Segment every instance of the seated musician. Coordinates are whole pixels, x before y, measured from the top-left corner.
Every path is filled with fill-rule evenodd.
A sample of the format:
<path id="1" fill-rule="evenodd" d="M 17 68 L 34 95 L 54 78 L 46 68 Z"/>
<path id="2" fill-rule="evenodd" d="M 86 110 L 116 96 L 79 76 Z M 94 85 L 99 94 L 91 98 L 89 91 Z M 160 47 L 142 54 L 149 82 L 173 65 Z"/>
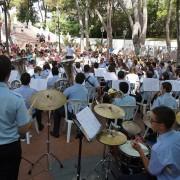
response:
<path id="1" fill-rule="evenodd" d="M 53 77 L 48 79 L 47 83 L 47 87 L 48 89 L 53 88 L 55 87 L 55 83 L 59 80 L 60 80 L 58 67 L 53 67 L 52 69 L 52 73 Z"/>
<path id="2" fill-rule="evenodd" d="M 34 89 L 30 88 L 29 84 L 31 79 L 30 74 L 26 73 L 23 73 L 20 78 L 22 86 L 21 87 L 14 90 L 16 92 L 20 94 L 24 98 L 27 109 L 31 108 L 30 107 L 30 98 L 31 98 L 33 94 L 37 93 L 38 92 Z M 33 117 L 36 117 L 38 125 L 38 127 L 39 131 L 43 130 L 44 126 L 41 121 L 42 117 L 41 116 L 42 112 L 43 111 L 35 109 L 37 110 L 33 110 Z"/>
<path id="3" fill-rule="evenodd" d="M 88 90 L 82 85 L 85 79 L 85 75 L 82 73 L 78 73 L 75 78 L 75 84 L 70 87 L 66 88 L 63 94 L 67 97 L 68 100 L 74 100 L 72 99 L 86 101 L 88 100 Z M 53 113 L 54 124 L 53 131 L 51 131 L 51 135 L 57 138 L 59 137 L 60 125 L 61 117 L 64 117 L 65 113 L 64 111 L 64 107 L 62 107 L 58 109 Z M 68 114 L 71 115 L 72 115 L 72 109 L 70 104 L 68 104 Z M 86 107 L 87 105 L 88 104 L 83 104 L 82 108 Z"/>
<path id="4" fill-rule="evenodd" d="M 42 79 L 41 74 L 42 71 L 41 67 L 37 66 L 34 68 L 34 75 L 33 73 L 32 78 L 37 79 Z"/>
<path id="5" fill-rule="evenodd" d="M 132 145 L 139 153 L 145 168 L 149 173 L 157 177 L 158 180 L 179 180 L 180 178 L 180 158 L 179 154 L 180 150 L 180 132 L 179 132 L 172 130 L 172 127 L 175 121 L 175 114 L 173 110 L 165 106 L 161 106 L 157 107 L 152 110 L 151 119 L 151 123 L 153 131 L 158 132 L 159 136 L 157 139 L 157 143 L 152 146 L 150 160 L 146 157 L 141 147 L 138 142 L 139 141 L 133 141 Z M 138 178 L 143 180 L 142 176 L 141 178 Z M 133 180 L 136 178 L 134 176 Z M 131 178 L 126 178 L 129 179 Z"/>
<path id="6" fill-rule="evenodd" d="M 171 83 L 167 82 L 163 82 L 161 88 L 161 95 L 155 99 L 153 103 L 152 108 L 159 107 L 157 106 L 163 105 L 167 106 L 173 109 L 177 109 L 177 103 L 175 98 L 170 94 L 172 89 L 172 87 Z"/>
<path id="7" fill-rule="evenodd" d="M 122 92 L 121 96 L 114 99 L 113 104 L 117 105 L 118 106 L 136 106 L 136 102 L 135 98 L 131 96 L 128 94 L 129 88 L 129 84 L 126 82 L 120 82 L 119 84 L 119 88 L 120 92 Z"/>
<path id="8" fill-rule="evenodd" d="M 85 86 L 88 90 L 89 96 L 89 100 L 92 101 L 96 95 L 96 90 L 98 93 L 98 97 L 100 94 L 100 85 L 98 81 L 95 76 L 91 75 L 90 74 L 90 67 L 89 65 L 85 65 L 84 67 L 85 79 Z"/>

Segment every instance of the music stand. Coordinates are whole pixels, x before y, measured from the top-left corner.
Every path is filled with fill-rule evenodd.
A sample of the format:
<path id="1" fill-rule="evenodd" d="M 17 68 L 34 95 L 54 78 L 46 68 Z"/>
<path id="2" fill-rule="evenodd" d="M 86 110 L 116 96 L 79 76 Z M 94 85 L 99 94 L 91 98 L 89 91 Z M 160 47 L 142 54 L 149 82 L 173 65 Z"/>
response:
<path id="1" fill-rule="evenodd" d="M 78 158 L 77 175 L 77 180 L 80 180 L 81 174 L 81 162 L 82 146 L 82 142 L 84 135 L 88 141 L 92 141 L 100 131 L 101 129 L 101 125 L 92 112 L 89 107 L 87 107 L 85 108 L 76 114 L 76 119 L 74 119 L 74 123 L 75 123 L 78 129 L 78 133 L 77 137 L 79 140 L 79 145 Z M 87 118 L 88 116 L 88 120 Z"/>

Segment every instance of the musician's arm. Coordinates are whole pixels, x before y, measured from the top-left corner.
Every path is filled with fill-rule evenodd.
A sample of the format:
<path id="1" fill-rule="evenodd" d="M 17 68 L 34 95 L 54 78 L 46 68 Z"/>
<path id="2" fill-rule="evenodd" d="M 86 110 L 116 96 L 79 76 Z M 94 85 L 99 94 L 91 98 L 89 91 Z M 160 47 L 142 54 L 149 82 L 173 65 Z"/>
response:
<path id="1" fill-rule="evenodd" d="M 144 153 L 142 149 L 139 151 L 139 153 L 141 158 L 144 166 L 147 171 L 148 171 L 149 160 Z"/>
<path id="2" fill-rule="evenodd" d="M 29 130 L 31 126 L 31 122 L 28 123 L 23 126 L 21 126 L 18 128 L 18 132 L 21 134 L 24 134 L 29 131 Z"/>

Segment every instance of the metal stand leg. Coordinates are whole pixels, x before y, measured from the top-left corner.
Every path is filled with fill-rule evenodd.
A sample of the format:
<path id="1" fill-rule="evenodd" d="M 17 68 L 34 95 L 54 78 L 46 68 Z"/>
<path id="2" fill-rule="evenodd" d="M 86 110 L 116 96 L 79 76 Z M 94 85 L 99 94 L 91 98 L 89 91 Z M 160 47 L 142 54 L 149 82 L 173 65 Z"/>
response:
<path id="1" fill-rule="evenodd" d="M 31 174 L 33 169 L 39 162 L 41 160 L 45 157 L 47 157 L 47 160 L 48 170 L 51 170 L 52 167 L 51 162 L 51 157 L 53 157 L 59 164 L 60 168 L 63 168 L 63 165 L 59 159 L 52 153 L 50 153 L 50 134 L 49 136 L 50 130 L 50 112 L 49 112 L 48 116 L 47 129 L 48 127 L 47 138 L 47 153 L 45 153 L 38 158 L 30 169 L 28 173 L 29 174 Z"/>

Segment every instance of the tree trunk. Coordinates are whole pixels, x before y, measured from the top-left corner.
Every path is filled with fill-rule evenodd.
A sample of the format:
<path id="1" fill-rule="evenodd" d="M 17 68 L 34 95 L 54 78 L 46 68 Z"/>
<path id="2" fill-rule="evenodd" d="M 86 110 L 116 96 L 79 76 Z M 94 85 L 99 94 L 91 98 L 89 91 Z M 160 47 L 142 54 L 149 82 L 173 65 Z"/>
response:
<path id="1" fill-rule="evenodd" d="M 133 0 L 135 1 L 132 1 L 134 17 L 134 21 L 132 35 L 132 40 L 134 45 L 135 51 L 136 54 L 138 55 L 140 51 L 140 41 L 139 37 L 141 32 L 140 22 L 139 11 L 139 7 L 138 0 Z"/>
<path id="2" fill-rule="evenodd" d="M 38 0 L 38 7 L 40 12 L 41 18 L 42 23 L 44 21 L 42 11 L 40 6 L 40 2 L 39 1 L 41 0 Z"/>
<path id="3" fill-rule="evenodd" d="M 80 28 L 81 37 L 80 42 L 81 52 L 85 51 L 84 50 L 84 30 L 83 19 L 80 9 L 79 2 L 80 1 L 76 0 L 76 5 L 78 13 L 79 22 Z"/>
<path id="4" fill-rule="evenodd" d="M 176 13 L 177 27 L 177 65 L 180 65 L 180 1 L 178 0 L 176 0 Z"/>
<path id="5" fill-rule="evenodd" d="M 46 28 L 46 24 L 47 14 L 47 7 L 48 9 L 47 5 L 46 5 L 44 0 L 42 1 L 44 12 L 44 17 L 43 28 L 45 29 Z"/>
<path id="6" fill-rule="evenodd" d="M 107 11 L 107 37 L 108 49 L 112 48 L 112 37 L 113 39 L 112 34 L 112 0 L 108 0 Z"/>
<path id="7" fill-rule="evenodd" d="M 108 61 L 110 57 L 109 51 L 112 47 L 112 38 L 113 40 L 112 33 L 112 0 L 108 0 L 107 9 L 107 57 Z"/>
<path id="8" fill-rule="evenodd" d="M 86 49 L 88 50 L 90 45 L 89 38 L 89 13 L 88 15 L 89 9 L 89 4 L 88 0 L 86 0 L 86 4 L 85 15 L 85 29 L 86 43 Z"/>
<path id="9" fill-rule="evenodd" d="M 171 47 L 170 32 L 170 28 L 169 30 L 170 25 L 172 10 L 172 0 L 169 0 L 168 3 L 168 10 L 166 22 L 166 43 L 168 51 L 169 53 L 171 51 Z"/>
<path id="10" fill-rule="evenodd" d="M 9 12 L 7 8 L 7 12 L 8 22 L 8 36 L 10 36 L 11 32 L 11 17 Z"/>
<path id="11" fill-rule="evenodd" d="M 142 15 L 141 30 L 140 41 L 140 45 L 143 46 L 145 45 L 146 36 L 147 28 L 147 22 L 148 18 L 147 15 L 148 17 L 147 8 L 147 0 L 143 0 L 142 9 Z"/>

